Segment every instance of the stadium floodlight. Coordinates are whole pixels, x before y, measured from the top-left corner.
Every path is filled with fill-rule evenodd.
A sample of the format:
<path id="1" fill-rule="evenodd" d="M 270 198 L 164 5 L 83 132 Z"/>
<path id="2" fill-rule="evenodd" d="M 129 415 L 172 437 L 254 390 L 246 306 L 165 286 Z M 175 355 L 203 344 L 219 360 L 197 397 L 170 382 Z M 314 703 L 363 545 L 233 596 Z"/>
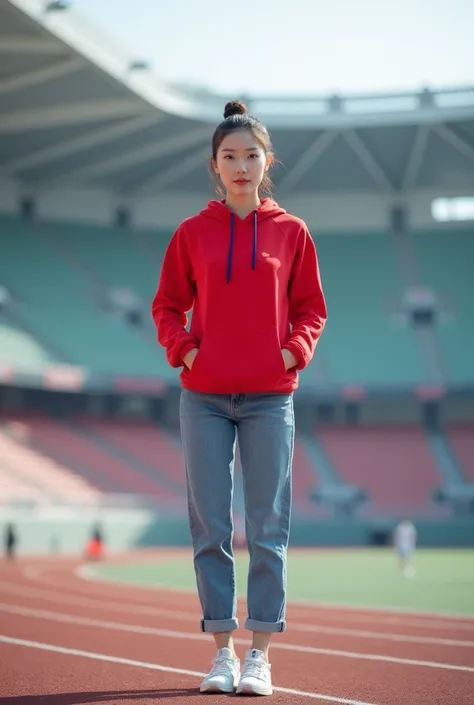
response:
<path id="1" fill-rule="evenodd" d="M 53 0 L 46 3 L 45 8 L 44 8 L 46 12 L 50 12 L 66 10 L 69 8 L 70 4 L 67 0 Z"/>

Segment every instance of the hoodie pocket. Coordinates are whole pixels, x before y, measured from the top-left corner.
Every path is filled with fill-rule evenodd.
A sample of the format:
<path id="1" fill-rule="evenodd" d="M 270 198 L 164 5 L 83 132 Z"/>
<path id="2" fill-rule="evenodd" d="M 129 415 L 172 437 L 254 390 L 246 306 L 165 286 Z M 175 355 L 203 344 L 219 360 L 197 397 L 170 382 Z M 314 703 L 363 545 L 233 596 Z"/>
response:
<path id="1" fill-rule="evenodd" d="M 190 370 L 183 371 L 182 378 L 183 382 L 194 390 L 207 393 L 269 392 L 278 387 L 287 374 L 277 334 L 273 331 L 261 330 L 257 334 L 239 337 L 216 336 L 202 341 Z"/>
<path id="2" fill-rule="evenodd" d="M 228 381 L 228 376 L 226 372 L 225 365 L 222 352 L 217 345 L 209 345 L 209 342 L 201 341 L 198 351 L 194 359 L 191 370 L 185 370 L 183 373 L 183 382 L 187 382 L 191 387 L 203 392 L 218 392 L 221 384 Z"/>
<path id="3" fill-rule="evenodd" d="M 252 376 L 252 381 L 257 384 L 259 380 L 268 383 L 277 382 L 286 374 L 285 365 L 279 342 L 275 335 L 275 339 L 270 342 L 267 337 L 260 345 L 257 341 L 254 347 L 248 370 Z"/>

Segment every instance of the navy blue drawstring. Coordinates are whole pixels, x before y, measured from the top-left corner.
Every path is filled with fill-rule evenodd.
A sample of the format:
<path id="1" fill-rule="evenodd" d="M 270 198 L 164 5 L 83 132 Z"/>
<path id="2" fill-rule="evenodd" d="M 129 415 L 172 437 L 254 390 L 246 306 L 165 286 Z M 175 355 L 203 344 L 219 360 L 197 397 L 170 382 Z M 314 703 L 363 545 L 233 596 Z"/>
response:
<path id="1" fill-rule="evenodd" d="M 235 218 L 233 213 L 231 213 L 230 228 L 230 236 L 227 265 L 227 274 L 226 279 L 228 284 L 230 282 L 232 275 L 233 254 L 234 246 Z M 253 211 L 253 231 L 252 254 L 252 269 L 256 270 L 257 250 L 257 211 Z"/>
<path id="2" fill-rule="evenodd" d="M 234 242 L 234 229 L 235 225 L 234 220 L 234 215 L 235 214 L 231 213 L 230 230 L 230 239 L 228 256 L 227 269 L 227 283 L 229 283 L 231 279 L 232 269 L 232 265 Z"/>
<path id="3" fill-rule="evenodd" d="M 252 260 L 252 269 L 255 270 L 256 268 L 257 243 L 257 211 L 254 211 L 253 216 L 253 237 Z"/>

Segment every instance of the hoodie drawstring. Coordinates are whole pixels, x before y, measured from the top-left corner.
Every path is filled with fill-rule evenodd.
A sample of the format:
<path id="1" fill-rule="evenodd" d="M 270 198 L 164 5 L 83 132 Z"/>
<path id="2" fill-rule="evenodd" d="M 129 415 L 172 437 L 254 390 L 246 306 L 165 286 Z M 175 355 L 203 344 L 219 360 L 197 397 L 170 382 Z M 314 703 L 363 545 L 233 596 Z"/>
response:
<path id="1" fill-rule="evenodd" d="M 252 269 L 255 270 L 256 268 L 257 243 L 257 211 L 254 211 L 253 216 L 253 237 L 252 260 Z"/>
<path id="2" fill-rule="evenodd" d="M 235 214 L 231 213 L 230 230 L 230 239 L 228 256 L 227 269 L 227 283 L 229 283 L 231 279 L 232 269 L 233 252 L 234 246 L 234 232 L 235 224 L 234 215 Z"/>
<path id="3" fill-rule="evenodd" d="M 228 256 L 227 267 L 227 283 L 231 282 L 232 272 L 234 243 L 235 221 L 235 217 L 233 213 L 231 213 L 230 228 L 230 236 Z M 257 211 L 253 211 L 253 231 L 252 254 L 252 270 L 256 270 L 257 246 Z"/>

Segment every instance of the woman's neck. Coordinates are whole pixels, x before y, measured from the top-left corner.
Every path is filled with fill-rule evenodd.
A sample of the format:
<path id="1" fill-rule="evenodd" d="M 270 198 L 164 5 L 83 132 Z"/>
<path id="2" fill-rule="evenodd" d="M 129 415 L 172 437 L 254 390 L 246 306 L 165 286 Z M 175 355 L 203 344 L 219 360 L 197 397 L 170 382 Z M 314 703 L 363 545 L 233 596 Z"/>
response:
<path id="1" fill-rule="evenodd" d="M 239 217 L 243 219 L 260 205 L 261 201 L 257 193 L 253 194 L 249 194 L 239 198 L 232 194 L 226 196 L 225 203 L 228 208 Z"/>

